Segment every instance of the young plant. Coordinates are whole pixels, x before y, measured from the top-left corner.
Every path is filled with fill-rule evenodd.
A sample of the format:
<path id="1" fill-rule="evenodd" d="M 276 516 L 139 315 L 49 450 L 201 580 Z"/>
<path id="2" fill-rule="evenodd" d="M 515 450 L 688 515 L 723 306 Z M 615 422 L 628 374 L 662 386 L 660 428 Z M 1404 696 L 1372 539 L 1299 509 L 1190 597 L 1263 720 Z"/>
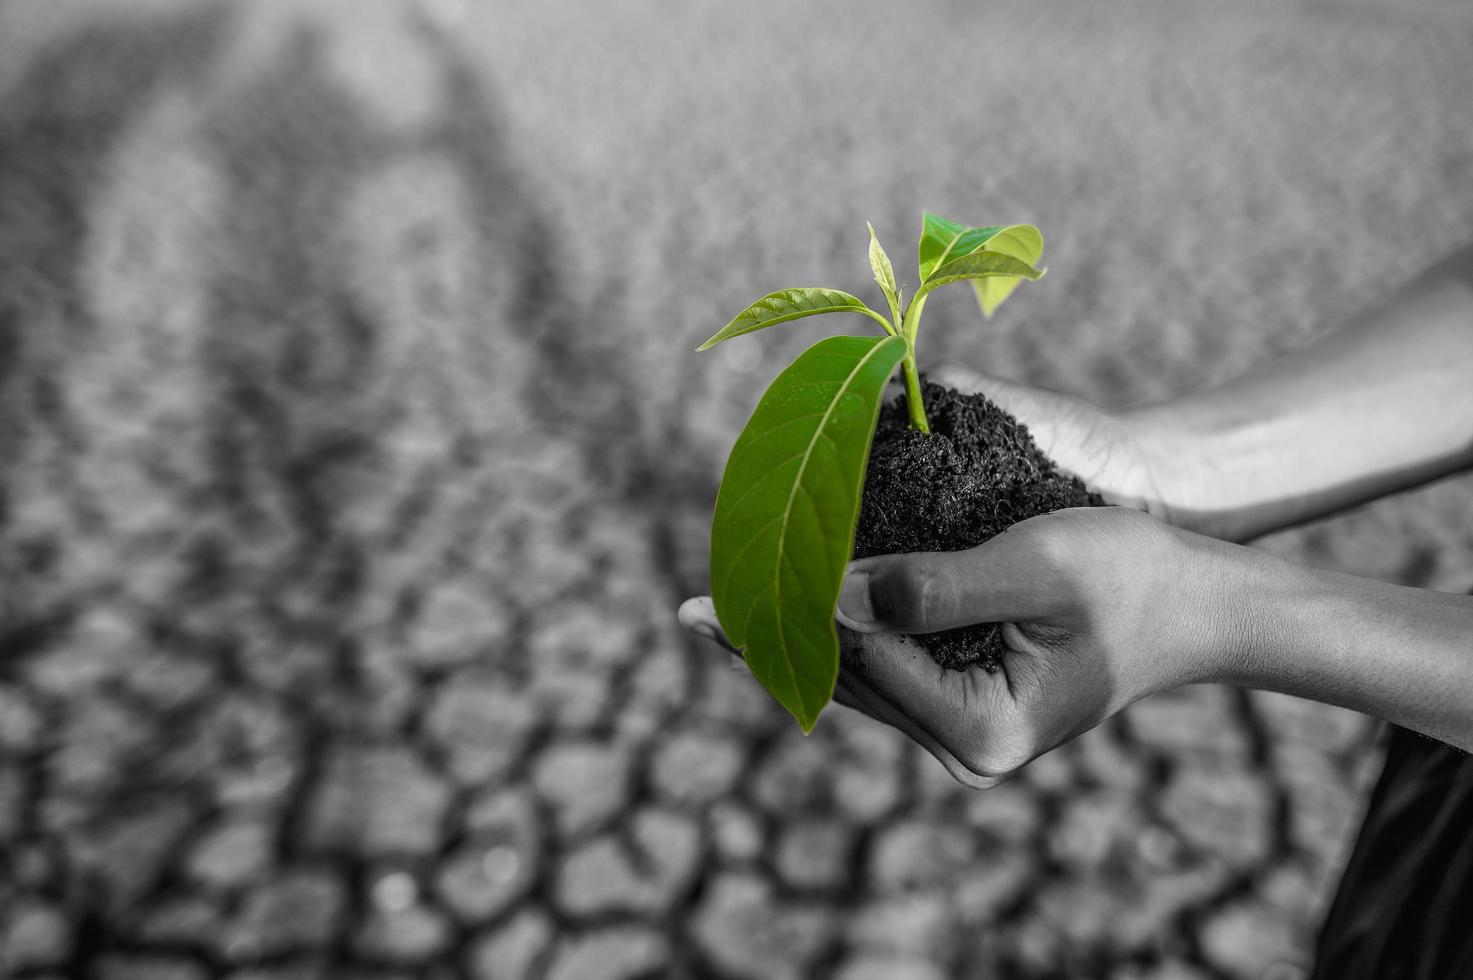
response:
<path id="1" fill-rule="evenodd" d="M 833 336 L 803 352 L 766 390 L 731 452 L 718 494 L 712 531 L 711 587 L 717 616 L 730 641 L 743 652 L 751 672 L 808 732 L 833 694 L 840 657 L 835 612 L 846 564 L 851 556 L 865 472 L 884 387 L 898 365 L 903 371 L 911 427 L 929 433 L 916 358 L 916 340 L 926 299 L 938 287 L 965 280 L 972 284 L 984 315 L 989 318 L 1021 281 L 1041 278 L 1042 234 L 1032 225 L 971 228 L 925 213 L 918 249 L 919 284 L 907 306 L 889 260 L 870 226 L 869 261 L 888 308 L 888 317 L 848 293 L 824 288 L 794 288 L 771 293 L 741 311 L 698 350 L 744 334 L 817 314 L 849 311 L 870 318 L 884 333 L 877 337 Z"/>

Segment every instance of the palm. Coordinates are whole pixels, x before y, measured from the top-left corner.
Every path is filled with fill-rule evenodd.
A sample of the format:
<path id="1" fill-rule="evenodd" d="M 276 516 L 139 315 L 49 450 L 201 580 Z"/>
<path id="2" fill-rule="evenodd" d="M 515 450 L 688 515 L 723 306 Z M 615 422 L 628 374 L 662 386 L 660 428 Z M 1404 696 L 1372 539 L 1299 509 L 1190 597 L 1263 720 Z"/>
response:
<path id="1" fill-rule="evenodd" d="M 960 782 L 974 788 L 989 788 L 1003 781 L 1037 754 L 1036 745 L 1053 746 L 1095 726 L 1110 713 L 1111 685 L 1088 661 L 1068 661 L 1066 671 L 1049 658 L 1049 645 L 1009 624 L 1003 630 L 1008 653 L 1001 669 L 953 671 L 937 666 L 915 637 L 892 633 L 866 634 L 843 631 L 843 653 L 834 700 L 901 731 L 926 749 Z M 1048 698 L 1039 696 L 1047 686 Z"/>

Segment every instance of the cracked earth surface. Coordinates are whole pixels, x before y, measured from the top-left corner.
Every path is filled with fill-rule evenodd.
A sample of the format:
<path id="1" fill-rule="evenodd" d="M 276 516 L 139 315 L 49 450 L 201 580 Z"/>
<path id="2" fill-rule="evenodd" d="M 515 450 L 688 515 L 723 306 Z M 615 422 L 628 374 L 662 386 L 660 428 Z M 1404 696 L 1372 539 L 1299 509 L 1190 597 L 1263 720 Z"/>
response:
<path id="1" fill-rule="evenodd" d="M 920 211 L 1035 220 L 1053 235 L 1050 284 L 978 337 L 963 306 L 938 305 L 932 352 L 1117 404 L 1220 377 L 1300 340 L 1382 292 L 1473 228 L 1470 22 L 1449 4 L 1389 12 L 1367 5 L 1336 19 L 1306 3 L 1236 15 L 1134 2 L 1107 16 L 1060 4 L 1005 5 L 985 24 L 962 5 L 936 4 L 900 24 L 880 5 L 630 7 L 616 15 L 562 2 L 514 13 L 462 3 L 19 3 L 0 10 L 0 977 L 268 980 L 307 978 L 934 980 L 949 977 L 1299 977 L 1379 757 L 1377 727 L 1360 716 L 1276 695 L 1200 686 L 1149 699 L 986 794 L 964 791 L 898 734 L 836 709 L 805 739 L 745 675 L 677 630 L 674 605 L 705 586 L 705 533 L 721 461 L 760 382 L 812 337 L 685 354 L 753 290 L 800 281 L 861 284 L 864 219 L 898 242 Z M 1414 584 L 1465 589 L 1473 577 L 1467 481 L 1449 481 L 1262 544 L 1283 555 Z M 909 68 L 855 58 L 877 36 L 932 58 Z M 934 65 L 951 65 L 945 100 L 933 95 Z"/>

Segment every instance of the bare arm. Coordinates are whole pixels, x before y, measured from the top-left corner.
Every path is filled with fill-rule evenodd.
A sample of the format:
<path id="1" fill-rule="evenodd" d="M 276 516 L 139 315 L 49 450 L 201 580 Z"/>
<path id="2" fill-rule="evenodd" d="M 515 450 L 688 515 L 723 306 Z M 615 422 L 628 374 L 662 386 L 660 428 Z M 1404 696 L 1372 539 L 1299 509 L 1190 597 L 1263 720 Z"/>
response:
<path id="1" fill-rule="evenodd" d="M 1435 479 L 1473 465 L 1473 248 L 1467 248 L 1422 275 L 1388 301 L 1314 343 L 1221 386 L 1181 396 L 1162 404 L 1123 412 L 1116 417 L 1137 440 L 1154 482 L 1147 508 L 1173 524 L 1239 542 Z"/>
<path id="2" fill-rule="evenodd" d="M 1473 752 L 1473 597 L 1401 586 L 1283 561 L 1256 550 L 1198 537 L 1194 543 L 1205 564 L 1219 569 L 1221 646 L 1204 679 L 1282 692 L 1362 711 Z"/>

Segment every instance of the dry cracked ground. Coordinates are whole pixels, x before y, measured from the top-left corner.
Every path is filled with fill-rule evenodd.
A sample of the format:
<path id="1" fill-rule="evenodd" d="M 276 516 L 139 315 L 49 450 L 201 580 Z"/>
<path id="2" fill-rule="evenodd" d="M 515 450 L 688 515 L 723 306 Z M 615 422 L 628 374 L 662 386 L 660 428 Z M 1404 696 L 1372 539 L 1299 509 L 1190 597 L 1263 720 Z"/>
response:
<path id="1" fill-rule="evenodd" d="M 1220 378 L 1328 328 L 1473 232 L 1473 19 L 1461 3 L 965 3 L 479 4 L 463 0 L 221 3 L 9 0 L 0 19 L 0 976 L 146 980 L 429 977 L 433 980 L 938 980 L 949 977 L 1298 978 L 1378 759 L 1379 733 L 1368 719 L 1288 698 L 1205 686 L 1147 700 L 990 793 L 965 792 L 896 733 L 835 710 L 805 739 L 747 677 L 676 629 L 674 604 L 705 586 L 705 532 L 722 460 L 762 382 L 815 335 L 803 329 L 696 357 L 689 351 L 752 294 L 805 282 L 865 290 L 865 219 L 900 253 L 923 207 L 979 222 L 1034 220 L 1050 235 L 1051 276 L 985 329 L 958 299 L 934 307 L 929 353 L 1119 405 Z M 1261 544 L 1282 555 L 1392 580 L 1457 590 L 1473 584 L 1472 482 L 1451 480 Z"/>

